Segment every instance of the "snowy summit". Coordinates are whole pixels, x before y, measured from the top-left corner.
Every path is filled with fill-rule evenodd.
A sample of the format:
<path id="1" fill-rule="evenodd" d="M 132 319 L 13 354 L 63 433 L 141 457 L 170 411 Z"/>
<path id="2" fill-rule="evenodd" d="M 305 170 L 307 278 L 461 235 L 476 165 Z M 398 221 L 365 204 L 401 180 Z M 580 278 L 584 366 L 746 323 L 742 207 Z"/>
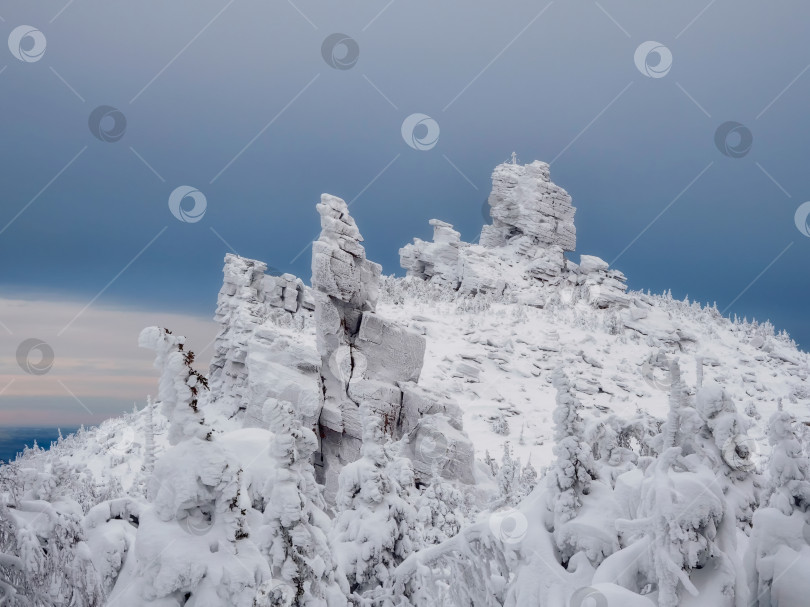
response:
<path id="1" fill-rule="evenodd" d="M 771 324 L 726 319 L 712 306 L 627 290 L 625 275 L 598 257 L 581 253 L 576 261 L 575 209 L 567 191 L 552 182 L 548 164 L 512 162 L 495 167 L 489 199 L 491 219 L 476 243 L 463 242 L 451 224 L 433 217 L 433 241 L 415 240 L 398 250 L 406 277 L 397 279 L 367 257 L 361 232 L 343 199 L 325 193 L 316 206 L 322 232 L 313 246 L 310 282 L 289 274 L 270 276 L 265 263 L 228 254 L 214 318 L 220 327 L 208 372 L 199 371 L 179 327 L 148 327 L 132 340 L 154 352 L 157 382 L 142 409 L 62 439 L 49 450 L 30 449 L 0 471 L 0 605 L 154 607 L 386 606 L 631 607 L 801 607 L 810 595 L 810 466 L 807 455 L 810 360 L 785 333 L 776 333 Z"/>

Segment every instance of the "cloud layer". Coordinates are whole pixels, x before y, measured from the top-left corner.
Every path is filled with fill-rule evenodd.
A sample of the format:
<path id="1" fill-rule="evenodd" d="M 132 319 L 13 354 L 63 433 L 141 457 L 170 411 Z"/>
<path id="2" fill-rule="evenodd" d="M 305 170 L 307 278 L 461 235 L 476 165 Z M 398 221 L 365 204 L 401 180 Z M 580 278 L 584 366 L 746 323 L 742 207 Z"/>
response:
<path id="1" fill-rule="evenodd" d="M 197 368 L 206 371 L 212 352 L 212 341 L 218 328 L 213 321 L 169 312 L 95 306 L 86 307 L 86 302 L 68 301 L 56 295 L 51 298 L 23 299 L 0 298 L 0 425 L 73 425 L 94 423 L 132 407 L 133 401 L 142 407 L 147 394 L 156 394 L 158 374 L 152 365 L 152 354 L 137 347 L 137 336 L 144 326 L 155 325 L 170 328 L 173 332 L 186 335 L 190 349 L 197 353 Z M 16 360 L 19 343 L 31 338 L 42 339 L 54 352 L 53 364 L 48 372 L 40 375 L 26 373 Z M 38 352 L 31 352 L 32 362 L 37 363 L 42 358 Z"/>

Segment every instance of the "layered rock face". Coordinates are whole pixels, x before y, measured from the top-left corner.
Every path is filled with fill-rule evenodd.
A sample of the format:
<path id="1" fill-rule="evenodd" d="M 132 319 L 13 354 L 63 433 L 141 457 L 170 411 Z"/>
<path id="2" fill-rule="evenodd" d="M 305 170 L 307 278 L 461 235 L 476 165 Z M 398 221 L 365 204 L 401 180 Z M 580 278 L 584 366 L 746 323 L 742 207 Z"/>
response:
<path id="1" fill-rule="evenodd" d="M 227 253 L 225 259 L 223 285 L 219 293 L 214 320 L 222 326 L 215 340 L 214 353 L 209 372 L 211 400 L 233 417 L 245 420 L 245 425 L 255 425 L 250 409 L 254 406 L 257 389 L 260 394 L 267 392 L 266 386 L 256 387 L 256 382 L 261 383 L 261 373 L 250 373 L 250 352 L 263 350 L 262 346 L 257 347 L 256 340 L 273 341 L 277 338 L 269 335 L 278 329 L 295 326 L 297 316 L 303 325 L 304 318 L 314 307 L 311 290 L 293 275 L 266 276 L 267 265 L 262 262 Z M 312 367 L 313 355 L 303 352 L 292 362 L 285 353 L 281 362 L 283 367 Z"/>
<path id="2" fill-rule="evenodd" d="M 267 266 L 261 262 L 227 254 L 225 260 L 223 285 L 219 293 L 214 320 L 222 327 L 216 338 L 209 374 L 209 383 L 211 390 L 211 403 L 217 403 L 232 415 L 245 410 L 249 402 L 248 396 L 246 359 L 249 340 L 266 315 L 265 293 L 263 280 Z"/>
<path id="3" fill-rule="evenodd" d="M 492 175 L 493 188 L 488 200 L 493 224 L 484 227 L 481 237 L 481 245 L 489 247 L 500 247 L 516 240 L 523 242 L 527 253 L 538 246 L 542 248 L 557 246 L 566 251 L 574 251 L 576 246 L 576 230 L 574 224 L 575 209 L 572 205 L 572 199 L 565 190 L 551 182 L 548 163 L 535 161 L 530 164 L 524 165 L 505 163 L 497 166 Z"/>
<path id="4" fill-rule="evenodd" d="M 549 165 L 538 160 L 526 165 L 507 163 L 496 166 L 492 176 L 492 190 L 488 200 L 493 224 L 483 226 L 479 246 L 463 242 L 451 224 L 435 219 L 429 221 L 434 227 L 433 242 L 418 239 L 399 250 L 400 261 L 407 274 L 436 284 L 447 285 L 465 294 L 488 293 L 503 294 L 510 290 L 519 291 L 537 282 L 543 285 L 557 285 L 577 291 L 597 307 L 627 304 L 625 277 L 621 272 L 609 269 L 608 264 L 597 257 L 583 255 L 579 265 L 566 260 L 564 251 L 574 251 L 576 243 L 575 209 L 568 193 L 550 180 Z"/>
<path id="5" fill-rule="evenodd" d="M 460 248 L 470 246 L 460 241 L 460 233 L 454 230 L 451 224 L 432 218 L 429 223 L 434 227 L 433 242 L 427 242 L 417 238 L 412 245 L 408 245 L 400 250 L 401 266 L 408 271 L 408 275 L 415 275 L 428 280 L 432 279 L 441 284 L 448 284 L 454 288 L 458 288 L 459 278 L 459 262 Z"/>
<path id="6" fill-rule="evenodd" d="M 408 442 L 424 440 L 424 433 L 438 434 L 441 429 L 448 429 L 439 443 L 456 445 L 453 451 L 443 450 L 440 454 L 411 449 L 415 469 L 429 475 L 435 462 L 444 473 L 472 482 L 472 446 L 460 428 L 455 428 L 447 421 L 447 407 L 443 408 L 425 390 L 418 393 L 416 387 L 423 364 L 426 343 L 423 337 L 379 316 L 375 311 L 382 267 L 366 258 L 361 235 L 343 199 L 324 194 L 317 209 L 321 217 L 322 233 L 313 246 L 312 283 L 315 295 L 316 343 L 321 360 L 324 400 L 320 418 L 321 434 L 322 477 L 328 497 L 337 489 L 337 474 L 342 466 L 359 458 L 362 436 L 361 407 L 381 419 L 384 431 L 394 439 L 407 435 Z M 451 244 L 458 235 L 437 222 L 435 226 L 441 240 Z"/>
<path id="7" fill-rule="evenodd" d="M 415 474 L 429 480 L 435 468 L 446 477 L 473 483 L 474 450 L 461 425 L 459 406 L 418 386 L 426 345 L 424 337 L 381 317 L 375 310 L 380 284 L 381 266 L 367 259 L 361 234 L 342 199 L 325 194 L 317 206 L 323 228 L 312 253 L 312 288 L 290 274 L 267 276 L 264 263 L 227 254 L 215 320 L 221 324 L 210 372 L 212 401 L 245 427 L 266 427 L 262 410 L 269 401 L 289 402 L 304 425 L 315 430 L 320 438 L 320 450 L 315 455 L 316 472 L 329 500 L 335 495 L 339 470 L 359 457 L 363 433 L 361 412 L 378 416 L 391 439 L 403 441 L 402 451 L 413 459 Z M 439 239 L 451 244 L 459 235 L 440 222 L 435 223 Z"/>
<path id="8" fill-rule="evenodd" d="M 611 270 L 608 263 L 597 256 L 581 255 L 579 265 L 568 263 L 569 273 L 566 279 L 574 285 L 580 287 L 588 301 L 596 307 L 605 308 L 612 306 L 626 307 L 629 303 L 629 298 L 626 292 L 626 278 L 623 273 L 617 270 Z"/>

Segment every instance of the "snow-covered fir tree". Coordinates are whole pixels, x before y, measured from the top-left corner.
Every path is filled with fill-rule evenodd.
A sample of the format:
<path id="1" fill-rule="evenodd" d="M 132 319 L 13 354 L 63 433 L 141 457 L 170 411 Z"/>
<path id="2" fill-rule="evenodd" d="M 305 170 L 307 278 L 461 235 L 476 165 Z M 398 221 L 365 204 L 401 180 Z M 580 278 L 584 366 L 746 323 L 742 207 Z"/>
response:
<path id="1" fill-rule="evenodd" d="M 184 350 L 185 337 L 172 334 L 169 330 L 153 326 L 143 330 L 139 337 L 139 346 L 155 351 L 156 355 L 154 365 L 161 372 L 158 396 L 165 417 L 170 420 L 169 435 L 170 444 L 175 445 L 186 438 L 195 437 L 210 440 L 212 431 L 205 421 L 201 401 L 208 390 L 208 383 L 205 377 L 191 367 L 194 360 L 193 352 Z"/>
<path id="2" fill-rule="evenodd" d="M 416 509 L 409 500 L 413 490 L 413 473 L 409 461 L 393 454 L 387 448 L 381 420 L 373 413 L 366 409 L 363 431 L 363 440 L 360 459 L 345 466 L 340 473 L 332 538 L 339 564 L 346 575 L 353 593 L 360 595 L 371 594 L 386 584 L 392 570 L 412 552 L 420 547 L 423 540 Z"/>
<path id="3" fill-rule="evenodd" d="M 256 600 L 256 607 L 274 607 L 287 604 L 305 607 L 340 607 L 346 605 L 347 584 L 342 572 L 337 570 L 328 536 L 330 520 L 323 510 L 325 506 L 320 488 L 315 481 L 311 457 L 318 447 L 317 440 L 312 431 L 302 427 L 289 402 L 271 399 L 264 405 L 263 414 L 274 434 L 270 454 L 274 472 L 265 489 L 264 527 L 262 531 L 262 550 L 267 554 L 273 578 L 283 584 L 273 584 L 272 591 L 263 596 L 263 588 Z"/>

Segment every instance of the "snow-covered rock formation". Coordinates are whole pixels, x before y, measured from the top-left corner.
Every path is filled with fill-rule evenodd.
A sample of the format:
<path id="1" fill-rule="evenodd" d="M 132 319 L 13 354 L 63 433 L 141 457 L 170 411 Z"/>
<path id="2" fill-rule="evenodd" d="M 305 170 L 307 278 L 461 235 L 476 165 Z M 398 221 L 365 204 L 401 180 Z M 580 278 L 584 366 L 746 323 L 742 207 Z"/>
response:
<path id="1" fill-rule="evenodd" d="M 182 336 L 157 326 L 144 329 L 138 343 L 156 352 L 158 403 L 59 440 L 49 451 L 33 448 L 0 470 L 0 602 L 5 606 L 160 607 L 232 605 L 240 607 L 342 607 L 352 605 L 538 607 L 805 607 L 810 590 L 810 357 L 767 323 L 724 318 L 715 307 L 624 289 L 624 276 L 597 257 L 582 255 L 578 264 L 562 256 L 573 243 L 571 200 L 552 186 L 543 163 L 496 168 L 492 208 L 497 216 L 484 245 L 464 243 L 450 225 L 434 219 L 434 242 L 405 246 L 406 279 L 382 275 L 380 266 L 367 259 L 359 230 L 342 199 L 325 195 L 317 207 L 323 230 L 313 249 L 312 288 L 293 275 L 269 276 L 263 263 L 228 254 L 216 317 L 221 326 L 209 375 L 196 372 Z"/>
<path id="2" fill-rule="evenodd" d="M 549 165 L 536 161 L 526 165 L 507 162 L 496 167 L 492 176 L 493 188 L 488 200 L 493 224 L 483 226 L 479 245 L 463 242 L 451 224 L 435 219 L 430 220 L 434 233 L 432 243 L 418 239 L 400 249 L 400 262 L 407 274 L 469 294 L 484 293 L 527 292 L 532 286 L 565 285 L 569 299 L 575 296 L 602 308 L 627 305 L 625 277 L 621 272 L 609 269 L 609 264 L 596 256 L 582 255 L 579 265 L 565 259 L 564 251 L 574 251 L 576 243 L 575 211 L 569 194 L 550 180 Z M 545 297 L 534 297 L 534 305 L 544 305 Z"/>
<path id="3" fill-rule="evenodd" d="M 215 320 L 221 325 L 210 370 L 211 404 L 246 427 L 267 427 L 261 413 L 268 400 L 289 403 L 304 427 L 315 430 L 321 441 L 315 460 L 319 481 L 325 484 L 327 498 L 335 497 L 338 470 L 360 457 L 363 425 L 359 409 L 364 405 L 381 419 L 381 426 L 392 441 L 405 438 L 403 449 L 412 460 L 417 474 L 430 476 L 437 465 L 440 473 L 473 483 L 474 448 L 463 431 L 459 406 L 418 386 L 425 349 L 425 338 L 375 313 L 380 284 L 381 266 L 367 259 L 360 233 L 343 200 L 325 193 L 317 207 L 323 232 L 313 246 L 311 288 L 292 275 L 267 276 L 265 263 L 226 254 L 223 286 L 219 295 Z M 423 445 L 435 443 L 438 435 L 441 452 L 428 452 Z"/>
<path id="4" fill-rule="evenodd" d="M 321 450 L 327 495 L 335 495 L 338 470 L 360 456 L 363 433 L 362 406 L 379 418 L 383 432 L 396 439 L 402 436 L 400 418 L 406 401 L 410 440 L 418 441 L 423 433 L 442 434 L 444 443 L 464 446 L 451 453 L 442 453 L 429 463 L 451 471 L 467 482 L 472 482 L 472 449 L 466 436 L 447 422 L 443 413 L 434 410 L 430 420 L 422 424 L 421 416 L 431 405 L 421 407 L 413 402 L 420 398 L 429 402 L 435 399 L 423 391 L 418 396 L 416 389 L 423 363 L 425 344 L 423 337 L 375 313 L 380 284 L 381 266 L 366 259 L 361 235 L 343 199 L 324 194 L 317 208 L 321 218 L 321 235 L 313 245 L 312 284 L 315 295 L 316 342 L 321 361 L 324 401 L 320 419 L 322 441 Z M 411 451 L 419 469 L 428 473 L 429 467 L 417 451 Z"/>
<path id="5" fill-rule="evenodd" d="M 576 230 L 574 224 L 575 209 L 569 194 L 551 181 L 549 165 L 538 160 L 528 164 L 504 163 L 497 166 L 492 175 L 493 188 L 488 200 L 491 209 L 492 225 L 484 226 L 481 236 L 481 244 L 488 247 L 500 247 L 517 240 L 527 254 L 531 249 L 558 247 L 565 251 L 573 251 L 576 247 Z"/>
<path id="6" fill-rule="evenodd" d="M 258 329 L 271 319 L 276 325 L 290 326 L 294 317 L 303 316 L 314 307 L 310 290 L 301 280 L 290 274 L 275 276 L 266 275 L 267 265 L 260 261 L 248 259 L 229 253 L 225 258 L 223 285 L 218 296 L 215 320 L 222 327 L 214 343 L 214 352 L 209 371 L 211 391 L 211 401 L 236 416 L 243 417 L 243 412 L 249 409 L 254 395 L 251 391 L 247 358 L 251 343 Z M 273 338 L 264 332 L 263 336 L 265 340 Z"/>

